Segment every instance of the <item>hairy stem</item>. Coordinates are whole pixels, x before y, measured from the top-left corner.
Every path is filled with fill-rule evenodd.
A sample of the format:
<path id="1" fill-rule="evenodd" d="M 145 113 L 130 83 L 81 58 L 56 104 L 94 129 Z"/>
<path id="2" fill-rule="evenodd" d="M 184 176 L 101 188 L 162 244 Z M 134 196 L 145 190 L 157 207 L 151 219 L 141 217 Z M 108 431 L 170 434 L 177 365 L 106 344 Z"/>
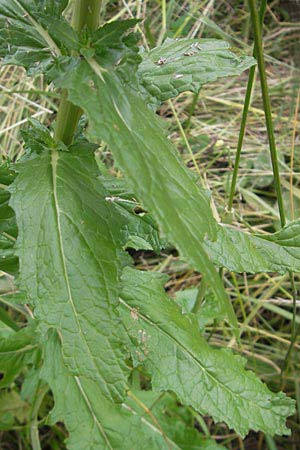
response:
<path id="1" fill-rule="evenodd" d="M 71 145 L 75 131 L 79 120 L 82 114 L 82 109 L 68 101 L 67 96 L 67 91 L 62 91 L 62 97 L 58 112 L 55 133 L 55 138 L 60 141 L 61 141 L 66 145 Z M 72 26 L 77 31 L 81 31 L 85 26 L 91 30 L 94 30 L 98 28 L 102 0 L 75 0 L 72 22 Z"/>
<path id="2" fill-rule="evenodd" d="M 269 93 L 266 74 L 265 63 L 259 19 L 255 0 L 248 0 L 249 7 L 251 15 L 255 41 L 256 54 L 257 58 L 260 77 L 262 96 L 267 130 L 272 164 L 279 211 L 281 226 L 284 226 L 286 222 L 281 188 L 277 153 L 272 119 Z"/>
<path id="3" fill-rule="evenodd" d="M 242 148 L 246 125 L 247 117 L 249 109 L 252 92 L 256 66 L 252 66 L 249 71 L 249 75 L 243 109 L 242 116 L 238 140 L 237 150 L 235 158 L 234 168 L 231 183 L 231 188 L 227 208 L 229 212 L 232 210 L 233 203 L 237 180 L 239 166 Z M 266 6 L 267 0 L 262 0 L 260 8 L 259 17 L 260 27 L 262 27 Z M 256 55 L 257 51 L 255 45 L 253 51 L 253 55 L 256 59 Z"/>

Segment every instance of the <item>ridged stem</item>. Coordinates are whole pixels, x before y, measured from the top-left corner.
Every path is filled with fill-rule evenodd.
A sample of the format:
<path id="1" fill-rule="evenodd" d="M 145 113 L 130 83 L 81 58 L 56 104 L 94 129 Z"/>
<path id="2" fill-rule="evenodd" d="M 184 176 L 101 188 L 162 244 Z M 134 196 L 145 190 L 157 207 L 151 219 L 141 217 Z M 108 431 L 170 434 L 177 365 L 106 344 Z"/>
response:
<path id="1" fill-rule="evenodd" d="M 263 103 L 270 150 L 273 172 L 279 212 L 281 224 L 282 228 L 286 222 L 283 201 L 280 179 L 276 146 L 271 112 L 271 108 L 266 73 L 265 62 L 262 41 L 260 24 L 255 0 L 248 0 L 254 34 L 256 53 L 260 78 Z"/>
<path id="2" fill-rule="evenodd" d="M 247 117 L 249 109 L 253 86 L 254 79 L 255 75 L 256 66 L 252 66 L 249 71 L 249 74 L 246 92 L 243 109 L 238 141 L 237 149 L 232 177 L 230 193 L 227 208 L 229 213 L 232 209 L 237 180 L 238 173 L 241 154 L 246 125 Z M 262 28 L 266 6 L 267 0 L 262 0 L 261 3 L 259 15 L 260 27 Z M 255 45 L 253 51 L 253 55 L 256 59 L 256 46 Z"/>
<path id="3" fill-rule="evenodd" d="M 63 89 L 61 102 L 58 111 L 55 132 L 55 136 L 56 140 L 61 141 L 66 145 L 71 145 L 78 122 L 82 114 L 82 109 L 68 101 L 67 96 L 67 91 Z M 75 0 L 74 9 L 72 19 L 72 25 L 75 30 L 79 32 L 85 27 L 89 28 L 90 30 L 94 30 L 98 28 L 102 0 Z"/>
<path id="4" fill-rule="evenodd" d="M 267 81 L 264 57 L 261 34 L 255 0 L 248 0 L 254 32 L 255 40 L 255 44 L 257 51 L 257 57 L 261 83 L 261 88 L 266 121 L 273 172 L 278 204 L 281 226 L 284 227 L 286 223 L 280 179 L 278 164 L 278 160 L 275 141 L 270 102 Z M 297 294 L 294 280 L 294 276 L 292 272 L 289 273 L 292 288 L 293 302 L 293 315 L 291 337 L 291 341 L 282 366 L 281 375 L 281 380 L 283 383 L 283 374 L 288 366 L 290 356 L 295 344 L 298 334 L 300 331 L 300 326 L 296 327 L 296 298 Z"/>

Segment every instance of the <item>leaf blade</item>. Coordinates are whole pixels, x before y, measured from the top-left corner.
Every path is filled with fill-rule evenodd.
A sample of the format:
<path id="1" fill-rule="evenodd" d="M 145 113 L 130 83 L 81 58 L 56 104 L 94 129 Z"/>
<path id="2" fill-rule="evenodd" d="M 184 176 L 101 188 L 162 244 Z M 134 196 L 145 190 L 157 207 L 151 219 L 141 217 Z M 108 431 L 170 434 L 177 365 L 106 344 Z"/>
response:
<path id="1" fill-rule="evenodd" d="M 180 449 L 172 440 L 167 441 L 173 446 L 168 447 L 160 431 L 134 411 L 125 403 L 118 405 L 112 403 L 104 397 L 98 383 L 83 377 L 74 376 L 69 373 L 63 362 L 59 339 L 55 334 L 51 333 L 45 345 L 44 358 L 44 365 L 41 372 L 41 377 L 48 382 L 54 394 L 55 405 L 50 415 L 51 423 L 64 420 L 70 436 L 67 441 L 68 450 L 86 450 L 111 449 L 137 450 L 141 448 L 150 448 L 156 450 L 167 448 Z"/>
<path id="2" fill-rule="evenodd" d="M 276 272 L 284 274 L 290 271 L 298 272 L 300 269 L 300 242 L 298 238 L 300 231 L 300 220 L 288 224 L 279 232 L 267 235 L 257 234 L 251 234 L 226 226 L 219 226 L 217 234 L 217 238 L 215 241 L 209 240 L 204 240 L 204 247 L 214 262 L 219 267 L 224 267 L 231 271 L 238 272 L 256 273 L 263 272 Z"/>
<path id="3" fill-rule="evenodd" d="M 237 321 L 231 304 L 225 292 L 220 278 L 202 246 L 202 241 L 205 235 L 215 240 L 217 229 L 217 225 L 209 205 L 207 195 L 199 189 L 191 175 L 181 162 L 178 154 L 166 136 L 157 117 L 146 105 L 142 98 L 134 94 L 122 84 L 112 72 L 104 72 L 95 60 L 90 60 L 91 67 L 84 61 L 74 64 L 72 68 L 60 78 L 59 84 L 68 89 L 69 99 L 86 111 L 91 128 L 90 133 L 92 138 L 103 139 L 110 147 L 119 166 L 123 171 L 131 188 L 143 202 L 145 206 L 154 216 L 168 240 L 175 243 L 181 254 L 188 259 L 195 268 L 205 274 L 237 335 Z M 80 94 L 84 91 L 85 95 Z"/>
<path id="4" fill-rule="evenodd" d="M 167 38 L 162 45 L 142 54 L 142 62 L 139 67 L 138 72 L 138 76 L 143 87 L 155 98 L 160 102 L 173 98 L 185 91 L 198 92 L 203 85 L 216 80 L 221 77 L 239 75 L 245 70 L 255 64 L 254 58 L 239 54 L 231 46 L 228 42 L 218 39 L 173 39 Z"/>
<path id="5" fill-rule="evenodd" d="M 29 303 L 35 307 L 35 317 L 41 321 L 41 329 L 44 334 L 48 328 L 56 328 L 62 337 L 65 362 L 76 375 L 83 375 L 102 384 L 103 395 L 120 402 L 124 394 L 128 369 L 124 361 L 123 342 L 127 341 L 116 310 L 118 290 L 118 277 L 123 263 L 127 260 L 120 250 L 119 223 L 111 204 L 105 201 L 106 194 L 97 178 L 97 169 L 92 150 L 76 148 L 68 152 L 48 151 L 25 162 L 11 188 L 11 204 L 15 211 L 19 228 L 17 248 L 20 264 L 19 288 L 26 293 Z M 98 209 L 93 208 L 98 203 Z"/>
<path id="6" fill-rule="evenodd" d="M 137 363 L 143 363 L 152 375 L 152 388 L 159 391 L 171 390 L 175 392 L 183 404 L 191 405 L 202 414 L 211 414 L 216 421 L 224 421 L 243 436 L 251 429 L 260 430 L 271 434 L 290 433 L 285 424 L 285 418 L 294 412 L 294 401 L 288 398 L 282 393 L 274 394 L 251 372 L 245 370 L 245 359 L 235 356 L 227 349 L 212 349 L 199 332 L 198 325 L 192 316 L 181 315 L 179 307 L 163 292 L 162 283 L 165 277 L 126 268 L 123 274 L 123 289 L 121 297 L 122 316 L 128 331 L 134 342 L 133 356 Z"/>

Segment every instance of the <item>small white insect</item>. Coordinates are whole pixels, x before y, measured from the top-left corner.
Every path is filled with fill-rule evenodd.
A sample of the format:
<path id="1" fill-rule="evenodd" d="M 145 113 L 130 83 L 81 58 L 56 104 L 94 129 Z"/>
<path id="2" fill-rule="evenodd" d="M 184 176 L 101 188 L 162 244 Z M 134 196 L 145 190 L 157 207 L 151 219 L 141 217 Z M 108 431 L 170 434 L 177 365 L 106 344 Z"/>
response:
<path id="1" fill-rule="evenodd" d="M 166 63 L 167 59 L 168 58 L 162 57 L 161 56 L 157 62 L 158 65 L 162 65 Z"/>
<path id="2" fill-rule="evenodd" d="M 184 77 L 184 75 L 182 74 L 175 74 L 174 77 L 175 79 L 179 79 Z"/>
<path id="3" fill-rule="evenodd" d="M 196 54 L 197 52 L 193 50 L 189 50 L 191 51 L 186 51 L 184 54 L 184 56 L 192 56 Z"/>

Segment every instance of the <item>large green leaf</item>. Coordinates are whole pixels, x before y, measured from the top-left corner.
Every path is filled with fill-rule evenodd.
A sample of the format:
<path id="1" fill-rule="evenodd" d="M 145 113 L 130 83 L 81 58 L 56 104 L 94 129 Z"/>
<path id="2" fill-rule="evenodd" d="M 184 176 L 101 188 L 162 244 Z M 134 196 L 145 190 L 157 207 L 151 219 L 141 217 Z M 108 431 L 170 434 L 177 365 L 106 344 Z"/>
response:
<path id="1" fill-rule="evenodd" d="M 118 282 L 120 270 L 125 261 L 125 255 L 119 250 L 122 246 L 121 226 L 113 204 L 105 200 L 107 194 L 97 177 L 98 171 L 91 148 L 73 145 L 69 151 L 59 151 L 53 148 L 27 160 L 19 166 L 20 173 L 10 188 L 11 194 L 11 205 L 15 209 L 19 231 L 17 246 L 20 268 L 19 286 L 26 295 L 29 303 L 35 307 L 35 317 L 40 320 L 43 332 L 50 328 L 55 328 L 62 338 L 64 359 L 71 371 L 76 375 L 83 375 L 98 382 L 104 395 L 119 402 L 124 394 L 127 373 L 122 348 L 126 338 L 116 310 L 118 298 Z"/>
<path id="2" fill-rule="evenodd" d="M 29 419 L 30 408 L 28 403 L 26 403 L 16 391 L 0 391 L 0 430 L 10 430 Z"/>
<path id="3" fill-rule="evenodd" d="M 220 308 L 219 302 L 216 298 L 212 293 L 210 288 L 207 288 L 205 294 L 199 307 L 195 314 L 197 318 L 198 324 L 201 331 L 205 331 L 205 326 L 216 321 L 223 321 L 224 317 Z M 174 299 L 180 307 L 183 314 L 187 314 L 192 313 L 197 301 L 200 288 L 195 288 L 185 289 L 181 291 L 177 291 Z"/>
<path id="4" fill-rule="evenodd" d="M 117 210 L 121 217 L 124 217 L 124 238 L 125 246 L 133 248 L 137 250 L 141 249 L 148 250 L 153 250 L 158 253 L 159 253 L 161 249 L 167 246 L 167 241 L 160 237 L 158 228 L 154 220 L 148 212 L 143 210 L 135 198 L 134 194 L 129 191 L 123 179 L 116 178 L 106 175 L 101 177 L 101 180 L 108 192 L 109 196 L 106 200 L 113 202 Z"/>
<path id="5" fill-rule="evenodd" d="M 224 267 L 235 272 L 246 272 L 250 273 L 267 272 L 273 272 L 286 273 L 290 271 L 300 272 L 300 221 L 298 220 L 288 224 L 280 231 L 276 233 L 267 235 L 252 235 L 227 226 L 219 226 L 216 241 L 206 240 L 204 244 L 204 248 L 217 266 Z"/>
<path id="6" fill-rule="evenodd" d="M 7 189 L 14 179 L 16 175 L 9 168 L 7 164 L 3 164 L 0 168 L 0 270 L 9 273 L 13 275 L 17 273 L 18 269 L 18 260 L 15 255 L 14 248 L 15 241 L 17 237 L 17 228 L 14 211 L 10 208 L 9 204 L 10 194 Z"/>
<path id="7" fill-rule="evenodd" d="M 21 65 L 28 69 L 30 68 L 36 70 L 40 63 L 46 66 L 56 57 L 64 52 L 64 47 L 70 49 L 77 48 L 77 39 L 76 34 L 67 22 L 61 16 L 62 11 L 64 10 L 68 2 L 67 0 L 0 0 L 0 56 L 4 58 L 4 63 Z"/>
<path id="8" fill-rule="evenodd" d="M 205 193 L 199 189 L 191 175 L 182 163 L 176 150 L 166 136 L 159 119 L 147 106 L 141 97 L 132 93 L 112 72 L 101 68 L 95 60 L 90 60 L 90 64 L 84 61 L 75 62 L 67 72 L 63 72 L 58 84 L 68 89 L 70 101 L 86 110 L 90 125 L 90 135 L 97 139 L 103 139 L 110 147 L 119 166 L 127 177 L 128 185 L 153 215 L 168 240 L 174 243 L 181 253 L 196 269 L 205 274 L 230 321 L 237 328 L 236 318 L 219 276 L 201 244 L 205 236 L 215 240 L 218 228 L 210 208 L 209 201 Z"/>
<path id="9" fill-rule="evenodd" d="M 177 96 L 181 93 L 187 91 L 198 92 L 201 86 L 222 77 L 237 75 L 241 74 L 244 70 L 255 64 L 255 58 L 243 55 L 238 49 L 233 49 L 228 42 L 218 39 L 168 39 L 162 45 L 148 52 L 144 51 L 141 55 L 143 60 L 138 69 L 138 75 L 141 83 L 152 96 L 160 101 L 166 100 Z"/>
<path id="10" fill-rule="evenodd" d="M 131 407 L 141 415 L 144 414 L 147 407 L 155 417 L 161 428 L 168 437 L 172 437 L 172 440 L 177 443 L 180 449 L 185 450 L 225 450 L 225 447 L 219 445 L 212 439 L 206 437 L 198 431 L 195 425 L 195 413 L 192 413 L 192 409 L 182 405 L 178 401 L 175 395 L 168 393 L 161 395 L 161 393 L 151 391 L 139 390 L 133 390 L 134 397 L 129 398 L 127 402 Z M 136 397 L 139 401 L 133 401 Z"/>
<path id="11" fill-rule="evenodd" d="M 152 376 L 152 389 L 160 391 L 174 391 L 183 404 L 191 405 L 199 412 L 212 415 L 215 421 L 223 421 L 243 436 L 251 429 L 263 431 L 270 434 L 285 434 L 290 432 L 285 425 L 286 417 L 294 413 L 294 401 L 282 393 L 274 394 L 252 372 L 245 370 L 245 360 L 239 356 L 233 355 L 229 349 L 213 349 L 200 334 L 196 318 L 191 315 L 182 315 L 178 306 L 165 293 L 162 286 L 166 276 L 125 268 L 123 276 L 123 290 L 121 296 L 121 305 L 122 317 L 134 344 L 133 356 L 136 363 L 143 363 Z"/>
<path id="12" fill-rule="evenodd" d="M 81 376 L 74 376 L 69 373 L 63 362 L 59 340 L 55 334 L 51 333 L 45 346 L 45 361 L 41 373 L 44 380 L 48 382 L 54 394 L 55 406 L 50 415 L 50 420 L 52 424 L 58 421 L 64 421 L 69 432 L 69 438 L 66 442 L 69 450 L 96 450 L 103 449 L 128 450 L 151 449 L 155 450 L 168 449 L 180 450 L 178 446 L 162 434 L 161 430 L 147 418 L 142 418 L 129 404 L 118 405 L 111 403 L 104 397 L 99 383 Z"/>
<path id="13" fill-rule="evenodd" d="M 38 350 L 38 343 L 34 331 L 34 326 L 28 326 L 21 330 L 21 331 L 10 333 L 8 337 L 0 339 L 0 373 L 1 371 L 0 387 L 9 386 L 12 382 L 19 374 L 25 366 L 28 363 L 33 361 L 34 357 Z"/>

